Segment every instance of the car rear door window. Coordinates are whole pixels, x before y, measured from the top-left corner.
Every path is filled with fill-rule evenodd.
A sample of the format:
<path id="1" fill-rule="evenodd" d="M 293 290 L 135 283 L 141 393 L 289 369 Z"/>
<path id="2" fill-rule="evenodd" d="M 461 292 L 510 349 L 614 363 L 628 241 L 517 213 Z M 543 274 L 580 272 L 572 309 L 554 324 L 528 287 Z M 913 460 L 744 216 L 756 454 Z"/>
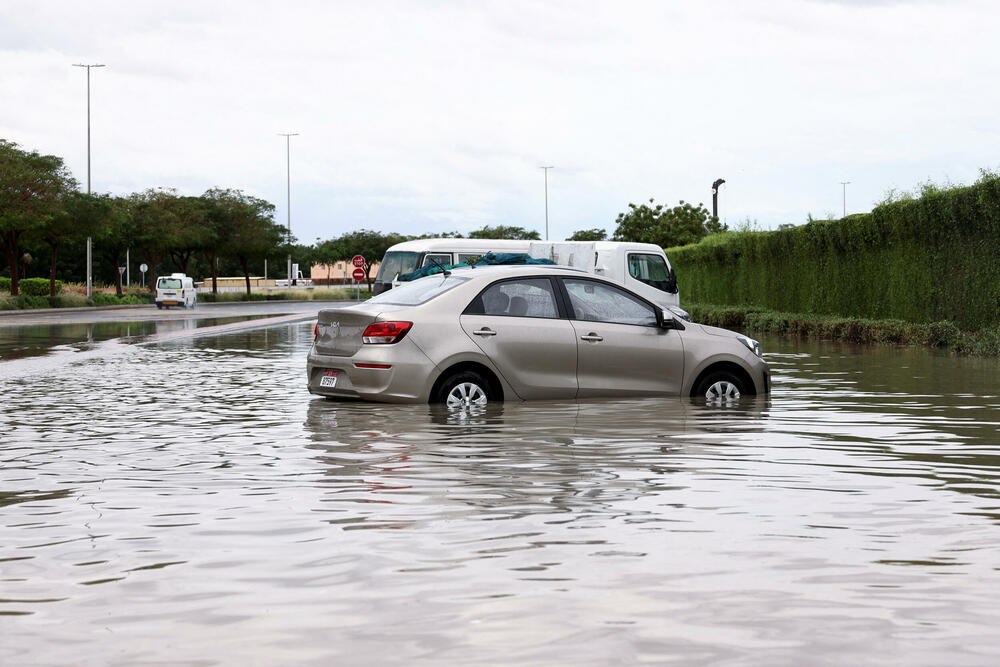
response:
<path id="1" fill-rule="evenodd" d="M 605 283 L 588 280 L 564 279 L 564 283 L 570 302 L 576 320 L 648 326 L 657 326 L 656 312 L 651 306 L 626 291 Z"/>
<path id="2" fill-rule="evenodd" d="M 550 280 L 546 278 L 536 279 L 506 280 L 494 284 L 482 292 L 466 311 L 469 314 L 546 318 L 559 318 L 554 291 Z"/>

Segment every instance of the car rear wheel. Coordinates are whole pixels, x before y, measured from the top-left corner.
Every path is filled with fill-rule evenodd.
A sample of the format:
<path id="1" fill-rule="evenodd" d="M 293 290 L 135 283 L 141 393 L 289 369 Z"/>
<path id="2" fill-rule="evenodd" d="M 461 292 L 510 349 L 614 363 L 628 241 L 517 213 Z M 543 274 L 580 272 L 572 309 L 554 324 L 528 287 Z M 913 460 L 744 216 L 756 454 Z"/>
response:
<path id="1" fill-rule="evenodd" d="M 475 371 L 467 370 L 455 374 L 441 384 L 436 400 L 445 404 L 450 408 L 458 408 L 474 406 L 485 406 L 488 402 L 497 400 L 488 381 L 481 375 Z"/>
<path id="2" fill-rule="evenodd" d="M 726 372 L 716 372 L 707 376 L 700 381 L 693 394 L 696 398 L 703 398 L 709 401 L 716 401 L 725 402 L 738 401 L 746 391 L 743 381 L 733 374 Z"/>

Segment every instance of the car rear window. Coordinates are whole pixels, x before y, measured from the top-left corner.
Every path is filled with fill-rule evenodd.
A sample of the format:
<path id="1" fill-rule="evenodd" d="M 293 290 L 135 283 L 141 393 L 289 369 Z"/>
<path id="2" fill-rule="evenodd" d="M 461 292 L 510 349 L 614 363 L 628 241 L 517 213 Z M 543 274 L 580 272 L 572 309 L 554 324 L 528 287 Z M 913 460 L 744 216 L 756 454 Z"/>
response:
<path id="1" fill-rule="evenodd" d="M 469 278 L 457 277 L 453 275 L 443 276 L 438 274 L 416 280 L 399 286 L 371 298 L 368 302 L 397 305 L 406 305 L 413 306 L 425 303 L 469 280 Z"/>
<path id="2" fill-rule="evenodd" d="M 179 279 L 161 278 L 158 282 L 158 287 L 162 289 L 181 289 L 181 282 Z"/>

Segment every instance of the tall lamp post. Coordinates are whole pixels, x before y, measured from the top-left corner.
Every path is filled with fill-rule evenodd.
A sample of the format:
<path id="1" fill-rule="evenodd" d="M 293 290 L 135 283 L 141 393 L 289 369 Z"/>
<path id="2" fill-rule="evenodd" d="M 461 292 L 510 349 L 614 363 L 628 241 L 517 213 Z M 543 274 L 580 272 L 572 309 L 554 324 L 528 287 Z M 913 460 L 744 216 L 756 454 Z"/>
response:
<path id="1" fill-rule="evenodd" d="M 549 240 L 549 228 L 548 207 L 547 184 L 547 174 L 548 170 L 554 168 L 553 166 L 543 166 L 539 167 L 544 171 L 545 192 L 545 240 Z"/>
<path id="2" fill-rule="evenodd" d="M 846 186 L 852 182 L 840 182 L 842 186 L 843 190 L 843 212 L 842 217 L 846 217 Z"/>
<path id="3" fill-rule="evenodd" d="M 712 195 L 713 209 L 713 217 L 718 218 L 717 204 L 719 187 L 726 182 L 725 180 L 720 178 L 713 182 L 711 191 Z"/>
<path id="4" fill-rule="evenodd" d="M 287 259 L 287 272 L 289 283 L 289 287 L 296 284 L 292 274 L 291 237 L 290 214 L 290 137 L 294 136 L 298 136 L 298 133 L 279 133 L 279 136 L 284 136 L 286 139 L 286 186 L 287 208 L 287 241 L 289 245 L 289 253 Z"/>
<path id="5" fill-rule="evenodd" d="M 91 194 L 91 132 L 90 109 L 90 72 L 91 68 L 95 68 L 104 67 L 104 64 L 73 64 L 73 66 L 86 68 L 87 72 L 87 194 Z M 86 244 L 86 294 L 89 299 L 92 295 L 92 237 L 88 236 Z"/>

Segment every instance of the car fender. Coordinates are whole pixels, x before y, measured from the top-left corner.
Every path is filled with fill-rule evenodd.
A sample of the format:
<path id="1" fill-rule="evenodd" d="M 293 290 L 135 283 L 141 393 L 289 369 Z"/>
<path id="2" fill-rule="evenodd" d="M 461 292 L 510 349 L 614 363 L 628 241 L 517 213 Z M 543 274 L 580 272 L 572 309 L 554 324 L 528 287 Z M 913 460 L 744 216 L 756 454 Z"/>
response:
<path id="1" fill-rule="evenodd" d="M 512 387 L 496 365 L 485 355 L 481 352 L 462 351 L 446 357 L 437 364 L 428 390 L 449 368 L 464 362 L 476 363 L 489 369 L 497 377 L 506 400 L 512 399 L 523 400 Z"/>
<path id="2" fill-rule="evenodd" d="M 681 396 L 689 396 L 694 387 L 694 383 L 701 375 L 703 371 L 709 367 L 719 363 L 732 363 L 742 368 L 756 385 L 758 372 L 753 367 L 746 358 L 740 355 L 724 352 L 712 356 L 689 368 L 685 367 L 685 375 L 681 392 Z M 756 387 L 758 393 L 762 392 L 764 388 Z"/>

